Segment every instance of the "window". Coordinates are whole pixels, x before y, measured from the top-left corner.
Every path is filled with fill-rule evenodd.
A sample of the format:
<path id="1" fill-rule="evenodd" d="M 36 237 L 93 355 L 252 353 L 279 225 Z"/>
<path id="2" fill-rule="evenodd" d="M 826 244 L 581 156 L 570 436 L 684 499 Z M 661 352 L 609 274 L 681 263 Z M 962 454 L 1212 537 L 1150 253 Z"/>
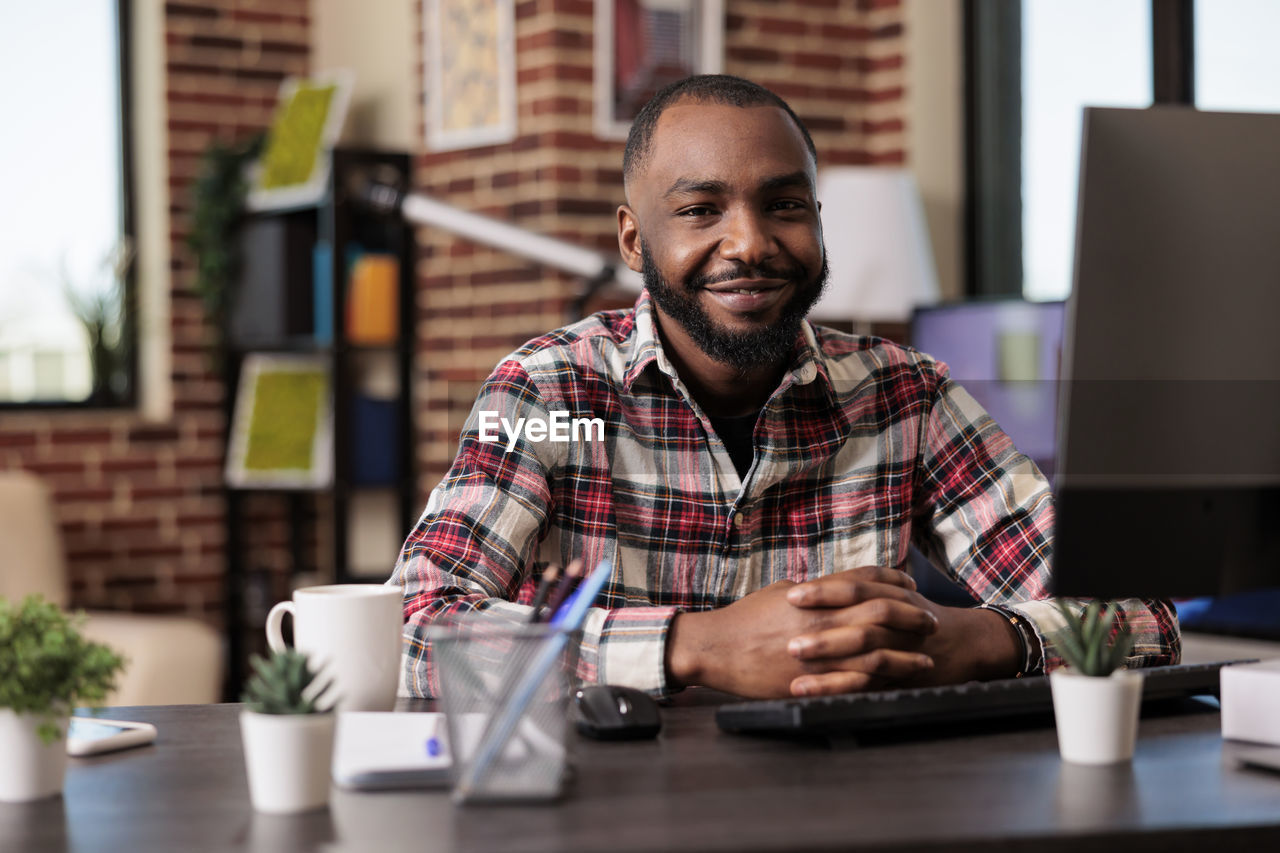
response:
<path id="1" fill-rule="evenodd" d="M 1197 4 L 1195 11 L 1195 102 L 1201 109 L 1231 111 L 1280 111 L 1280 53 L 1274 49 L 1280 34 L 1280 4 L 1272 0 L 1215 0 Z"/>
<path id="2" fill-rule="evenodd" d="M 1280 4 L 1270 0 L 1114 0 L 1024 0 L 996 3 L 968 0 L 966 8 L 968 290 L 972 294 L 1020 295 L 1033 300 L 1063 299 L 1070 291 L 1082 109 L 1084 105 L 1142 107 L 1155 103 L 1182 103 L 1215 110 L 1280 110 L 1280 55 L 1270 48 L 1280 37 Z"/>
<path id="3" fill-rule="evenodd" d="M 0 91 L 0 115 L 5 116 L 6 131 L 0 137 L 0 186 L 5 187 L 6 203 L 0 207 L 0 405 L 86 404 L 113 405 L 132 402 L 134 359 L 131 264 L 132 252 L 127 135 L 125 0 L 44 0 L 38 3 L 7 3 L 0 6 L 0 70 L 6 83 Z"/>

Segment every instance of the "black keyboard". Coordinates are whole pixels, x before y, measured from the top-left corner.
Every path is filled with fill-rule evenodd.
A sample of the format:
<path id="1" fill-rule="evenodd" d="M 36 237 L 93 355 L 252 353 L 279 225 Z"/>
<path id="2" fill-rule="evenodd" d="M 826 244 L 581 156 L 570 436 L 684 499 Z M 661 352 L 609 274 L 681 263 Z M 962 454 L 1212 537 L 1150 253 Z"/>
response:
<path id="1" fill-rule="evenodd" d="M 1047 675 L 934 687 L 878 691 L 828 696 L 742 702 L 722 705 L 716 711 L 716 722 L 723 731 L 739 733 L 789 733 L 834 736 L 849 736 L 897 729 L 1052 714 L 1052 702 Z M 1187 664 L 1144 669 L 1143 703 L 1219 693 L 1219 671 L 1223 666 L 1252 661 L 1231 661 L 1202 664 Z"/>

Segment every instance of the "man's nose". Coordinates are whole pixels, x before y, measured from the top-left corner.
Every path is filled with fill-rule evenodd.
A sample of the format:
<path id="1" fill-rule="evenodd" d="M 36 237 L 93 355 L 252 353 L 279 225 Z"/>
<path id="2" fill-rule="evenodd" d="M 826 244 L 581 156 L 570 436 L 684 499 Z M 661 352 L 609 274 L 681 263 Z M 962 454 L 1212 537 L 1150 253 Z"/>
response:
<path id="1" fill-rule="evenodd" d="M 725 219 L 725 229 L 720 246 L 720 255 L 726 259 L 737 260 L 748 265 L 756 265 L 775 256 L 778 251 L 778 245 L 764 217 L 757 211 L 740 210 L 732 212 Z"/>

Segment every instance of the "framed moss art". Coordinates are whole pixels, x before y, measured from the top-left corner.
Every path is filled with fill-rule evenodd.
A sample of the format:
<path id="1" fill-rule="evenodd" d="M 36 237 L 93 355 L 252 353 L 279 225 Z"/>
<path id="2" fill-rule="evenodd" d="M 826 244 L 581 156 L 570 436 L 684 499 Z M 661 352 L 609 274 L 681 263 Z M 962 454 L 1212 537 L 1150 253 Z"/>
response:
<path id="1" fill-rule="evenodd" d="M 321 489 L 331 485 L 333 472 L 333 418 L 330 374 L 325 360 L 320 356 L 254 353 L 246 356 L 242 365 L 232 421 L 226 466 L 226 478 L 229 485 L 244 488 Z"/>
<path id="2" fill-rule="evenodd" d="M 321 200 L 326 192 L 331 166 L 331 152 L 340 137 L 351 93 L 353 76 L 347 71 L 334 71 L 314 75 L 308 78 L 290 77 L 282 82 L 275 112 L 260 159 L 251 170 L 251 184 L 246 203 L 249 210 L 257 211 L 313 204 Z"/>

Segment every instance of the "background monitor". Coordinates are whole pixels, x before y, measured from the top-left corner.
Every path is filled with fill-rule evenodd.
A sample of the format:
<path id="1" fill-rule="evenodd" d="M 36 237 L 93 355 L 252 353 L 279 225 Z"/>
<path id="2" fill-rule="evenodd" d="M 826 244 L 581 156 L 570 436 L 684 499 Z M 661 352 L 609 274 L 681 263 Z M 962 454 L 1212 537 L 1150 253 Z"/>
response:
<path id="1" fill-rule="evenodd" d="M 1033 459 L 1047 476 L 1051 476 L 1055 466 L 1057 388 L 1065 307 L 1063 302 L 1028 302 L 1017 298 L 944 304 L 916 309 L 911 326 L 911 346 L 948 364 L 951 377 L 961 384 L 1007 433 L 1020 451 Z"/>
<path id="2" fill-rule="evenodd" d="M 1059 418 L 1054 584 L 1057 595 L 1179 597 L 1280 586 L 1280 154 L 1280 115 L 1211 113 L 1184 107 L 1155 107 L 1143 110 L 1085 109 L 1073 291 L 1067 305 Z"/>

